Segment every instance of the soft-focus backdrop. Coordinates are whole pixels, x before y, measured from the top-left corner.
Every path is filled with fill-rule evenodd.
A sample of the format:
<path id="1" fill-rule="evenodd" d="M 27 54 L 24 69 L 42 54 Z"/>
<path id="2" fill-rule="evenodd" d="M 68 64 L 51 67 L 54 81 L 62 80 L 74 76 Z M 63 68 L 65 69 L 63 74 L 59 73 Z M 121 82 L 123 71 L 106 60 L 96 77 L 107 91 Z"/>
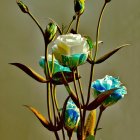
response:
<path id="1" fill-rule="evenodd" d="M 32 113 L 25 109 L 22 105 L 26 104 L 31 105 L 38 109 L 42 114 L 47 115 L 46 102 L 45 85 L 38 83 L 26 75 L 20 70 L 7 64 L 11 62 L 21 62 L 31 67 L 38 72 L 43 75 L 42 71 L 38 64 L 40 56 L 44 54 L 44 44 L 42 36 L 39 30 L 33 21 L 25 14 L 21 12 L 16 4 L 15 0 L 1 0 L 0 7 L 0 65 L 1 63 L 0 70 L 0 140 L 55 140 L 54 136 L 42 126 Z M 124 43 L 130 43 L 132 47 L 128 47 L 121 50 L 110 59 L 103 63 L 96 66 L 95 73 L 95 79 L 104 77 L 106 74 L 120 77 L 121 81 L 125 84 L 128 89 L 128 93 L 123 100 L 122 100 L 115 105 L 107 109 L 104 113 L 100 125 L 103 129 L 97 133 L 97 140 L 139 140 L 140 120 L 140 97 L 139 90 L 140 84 L 139 80 L 140 76 L 140 64 L 139 59 L 140 45 L 140 7 L 139 9 L 140 1 L 138 0 L 113 0 L 108 5 L 105 11 L 101 28 L 100 40 L 104 41 L 104 44 L 100 46 L 98 57 L 118 46 Z M 44 29 L 49 22 L 48 17 L 53 18 L 59 25 L 63 24 L 67 25 L 70 21 L 74 13 L 73 6 L 73 0 L 31 0 L 33 1 L 24 0 L 34 15 L 39 21 Z M 104 0 L 86 0 L 86 10 L 81 18 L 80 31 L 83 34 L 91 36 L 94 41 L 98 15 Z M 82 82 L 86 91 L 89 69 L 88 65 L 81 66 L 81 73 L 84 78 Z M 62 86 L 58 88 L 58 94 L 59 101 L 63 102 L 67 94 L 65 88 Z"/>

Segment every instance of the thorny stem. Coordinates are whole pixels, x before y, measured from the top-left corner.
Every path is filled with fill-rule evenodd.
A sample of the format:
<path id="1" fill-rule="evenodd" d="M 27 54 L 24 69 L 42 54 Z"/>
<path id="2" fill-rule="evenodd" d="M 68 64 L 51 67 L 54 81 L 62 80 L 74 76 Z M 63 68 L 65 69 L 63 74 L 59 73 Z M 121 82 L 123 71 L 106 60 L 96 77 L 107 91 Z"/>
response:
<path id="1" fill-rule="evenodd" d="M 103 111 L 106 109 L 102 106 L 101 105 L 98 118 L 95 128 L 94 132 L 94 136 L 96 136 L 96 131 L 97 133 L 99 123 L 101 119 L 101 117 L 103 113 Z"/>
<path id="2" fill-rule="evenodd" d="M 78 31 L 80 20 L 80 16 L 82 15 L 78 15 L 77 17 L 76 28 L 76 33 L 78 33 Z"/>

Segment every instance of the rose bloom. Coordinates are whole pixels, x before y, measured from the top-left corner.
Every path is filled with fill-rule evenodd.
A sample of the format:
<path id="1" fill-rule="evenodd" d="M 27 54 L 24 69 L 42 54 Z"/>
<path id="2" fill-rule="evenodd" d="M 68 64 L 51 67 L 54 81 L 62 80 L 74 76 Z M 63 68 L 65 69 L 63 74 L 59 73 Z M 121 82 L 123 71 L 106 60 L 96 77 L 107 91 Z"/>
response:
<path id="1" fill-rule="evenodd" d="M 106 91 L 111 89 L 118 88 L 118 89 L 113 92 L 103 103 L 103 106 L 106 107 L 111 105 L 115 103 L 124 97 L 125 94 L 127 94 L 126 87 L 121 85 L 121 82 L 118 80 L 120 79 L 112 76 L 110 76 L 106 75 L 103 79 L 97 79 L 96 81 L 92 82 L 92 85 L 91 86 L 94 90 L 94 95 L 97 96 L 102 93 Z"/>
<path id="2" fill-rule="evenodd" d="M 87 59 L 89 51 L 89 46 L 87 42 L 87 39 L 83 37 L 79 34 L 75 34 L 69 33 L 71 34 L 62 35 L 58 36 L 55 41 L 54 40 L 51 44 L 50 42 L 50 47 L 52 47 L 52 52 L 54 53 L 55 57 L 59 62 L 61 64 L 65 66 L 67 66 L 71 68 L 77 67 L 77 66 L 85 63 Z"/>

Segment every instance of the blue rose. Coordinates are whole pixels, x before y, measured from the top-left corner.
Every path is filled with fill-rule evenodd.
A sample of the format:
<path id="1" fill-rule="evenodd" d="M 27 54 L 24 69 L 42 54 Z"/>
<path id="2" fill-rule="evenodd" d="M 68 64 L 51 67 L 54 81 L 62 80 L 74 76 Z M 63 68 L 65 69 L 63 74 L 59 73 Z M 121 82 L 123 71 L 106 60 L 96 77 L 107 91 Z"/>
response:
<path id="1" fill-rule="evenodd" d="M 77 127 L 80 119 L 80 114 L 79 110 L 75 104 L 70 98 L 67 103 L 65 114 L 65 119 L 64 117 L 65 124 L 65 128 L 68 130 L 76 130 Z"/>
<path id="2" fill-rule="evenodd" d="M 119 100 L 123 98 L 126 93 L 127 95 L 127 92 L 126 87 L 121 85 L 122 83 L 118 80 L 120 79 L 112 76 L 110 76 L 106 75 L 103 79 L 97 79 L 96 81 L 92 82 L 92 85 L 91 86 L 94 90 L 94 95 L 97 96 L 102 93 L 108 90 L 116 88 L 120 88 L 116 90 L 103 102 L 103 106 L 106 107 L 111 105 L 115 103 Z"/>

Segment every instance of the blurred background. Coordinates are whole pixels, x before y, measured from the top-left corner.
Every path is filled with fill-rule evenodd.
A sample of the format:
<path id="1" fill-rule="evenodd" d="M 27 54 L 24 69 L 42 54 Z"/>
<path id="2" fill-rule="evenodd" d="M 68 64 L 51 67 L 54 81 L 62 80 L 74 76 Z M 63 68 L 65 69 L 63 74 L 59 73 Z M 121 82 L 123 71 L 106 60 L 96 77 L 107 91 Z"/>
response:
<path id="1" fill-rule="evenodd" d="M 43 75 L 43 70 L 39 67 L 38 62 L 40 58 L 44 53 L 44 44 L 42 36 L 38 28 L 28 15 L 22 13 L 14 0 L 7 1 L 1 0 L 0 9 L 0 65 L 0 136 L 2 140 L 55 140 L 55 137 L 47 130 L 43 127 L 33 114 L 23 107 L 24 104 L 30 105 L 38 109 L 41 113 L 45 115 L 47 114 L 46 103 L 46 89 L 44 84 L 41 84 L 35 81 L 15 67 L 7 64 L 11 62 L 18 62 L 23 63 L 33 68 L 34 70 Z M 108 108 L 104 113 L 99 126 L 104 128 L 97 133 L 97 140 L 139 140 L 140 120 L 140 101 L 139 87 L 140 69 L 139 57 L 140 48 L 139 43 L 140 45 L 140 8 L 139 10 L 140 0 L 131 1 L 133 0 L 113 0 L 106 8 L 101 26 L 100 40 L 104 41 L 104 45 L 100 45 L 98 57 L 119 46 L 126 43 L 130 43 L 132 47 L 127 47 L 121 50 L 103 63 L 96 66 L 94 79 L 103 78 L 106 74 L 115 76 L 119 76 L 121 80 L 128 89 L 128 93 L 125 98 L 113 106 Z M 44 29 L 49 22 L 48 17 L 54 19 L 59 25 L 63 24 L 67 26 L 74 14 L 73 5 L 73 0 L 31 0 L 33 1 L 24 0 L 24 1 L 32 13 L 38 20 Z M 86 10 L 81 18 L 80 29 L 80 33 L 91 36 L 94 41 L 95 38 L 95 34 L 99 12 L 103 4 L 104 0 L 101 1 L 97 0 L 86 0 Z M 84 86 L 85 92 L 87 88 L 88 78 L 87 74 L 89 69 L 88 65 L 84 65 L 81 67 L 82 82 Z M 65 88 L 61 86 L 57 88 L 59 101 L 63 102 L 67 95 Z M 74 136 L 73 139 L 77 139 Z"/>

